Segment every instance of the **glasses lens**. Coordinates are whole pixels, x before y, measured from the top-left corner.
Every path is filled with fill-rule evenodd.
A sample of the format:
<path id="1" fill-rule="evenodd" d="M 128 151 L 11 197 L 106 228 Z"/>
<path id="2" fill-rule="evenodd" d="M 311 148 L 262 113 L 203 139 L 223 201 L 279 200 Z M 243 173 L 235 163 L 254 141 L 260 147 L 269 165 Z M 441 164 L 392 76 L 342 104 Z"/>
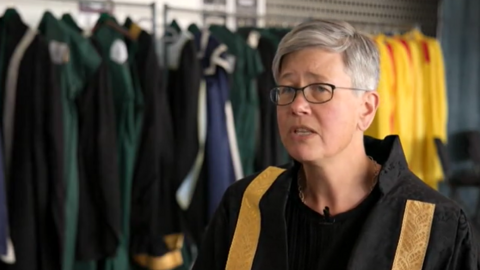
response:
<path id="1" fill-rule="evenodd" d="M 333 94 L 333 88 L 331 85 L 323 84 L 313 84 L 304 89 L 304 92 L 306 100 L 312 103 L 323 103 L 328 101 L 332 98 Z"/>
<path id="2" fill-rule="evenodd" d="M 288 87 L 277 87 L 273 89 L 272 89 L 270 94 L 272 102 L 276 104 L 277 105 L 285 105 L 291 103 L 295 96 L 295 94 L 296 90 L 292 88 Z"/>

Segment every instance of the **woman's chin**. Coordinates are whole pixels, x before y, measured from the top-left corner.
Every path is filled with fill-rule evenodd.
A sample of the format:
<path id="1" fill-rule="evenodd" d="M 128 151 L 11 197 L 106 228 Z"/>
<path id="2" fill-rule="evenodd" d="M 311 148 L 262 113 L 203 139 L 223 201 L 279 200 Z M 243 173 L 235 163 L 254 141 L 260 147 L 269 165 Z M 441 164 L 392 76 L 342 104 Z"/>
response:
<path id="1" fill-rule="evenodd" d="M 321 152 L 317 149 L 309 147 L 294 147 L 296 148 L 288 149 L 290 151 L 288 151 L 291 157 L 297 161 L 302 163 L 307 162 L 312 162 L 322 158 Z"/>

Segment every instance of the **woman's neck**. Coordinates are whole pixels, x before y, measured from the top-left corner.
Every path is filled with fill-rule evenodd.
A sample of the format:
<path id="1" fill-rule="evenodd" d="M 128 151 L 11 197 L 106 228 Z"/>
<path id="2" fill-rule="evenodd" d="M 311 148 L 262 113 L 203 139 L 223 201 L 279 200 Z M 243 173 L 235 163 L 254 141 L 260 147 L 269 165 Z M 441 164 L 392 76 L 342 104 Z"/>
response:
<path id="1" fill-rule="evenodd" d="M 376 175 L 379 169 L 379 165 L 367 156 L 364 151 L 357 151 L 358 155 L 350 154 L 323 161 L 316 165 L 310 164 L 304 164 L 300 173 L 300 180 L 299 184 L 302 190 L 305 204 L 316 211 L 322 214 L 325 207 L 329 207 L 331 215 L 333 215 L 347 211 L 356 207 L 371 191 L 375 182 Z"/>

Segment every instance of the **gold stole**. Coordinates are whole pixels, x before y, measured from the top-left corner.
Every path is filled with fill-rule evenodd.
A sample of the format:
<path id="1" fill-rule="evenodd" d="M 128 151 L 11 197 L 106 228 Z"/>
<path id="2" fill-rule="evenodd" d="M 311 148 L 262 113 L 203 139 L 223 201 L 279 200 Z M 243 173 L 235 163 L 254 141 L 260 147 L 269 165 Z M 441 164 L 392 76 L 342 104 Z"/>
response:
<path id="1" fill-rule="evenodd" d="M 244 193 L 237 222 L 226 265 L 226 270 L 251 270 L 261 230 L 261 216 L 259 207 L 259 203 L 262 197 L 278 177 L 278 176 L 286 170 L 276 167 L 268 167 L 251 182 Z M 421 270 L 428 246 L 435 208 L 434 204 L 411 200 L 407 200 L 400 235 L 393 263 L 392 270 Z"/>

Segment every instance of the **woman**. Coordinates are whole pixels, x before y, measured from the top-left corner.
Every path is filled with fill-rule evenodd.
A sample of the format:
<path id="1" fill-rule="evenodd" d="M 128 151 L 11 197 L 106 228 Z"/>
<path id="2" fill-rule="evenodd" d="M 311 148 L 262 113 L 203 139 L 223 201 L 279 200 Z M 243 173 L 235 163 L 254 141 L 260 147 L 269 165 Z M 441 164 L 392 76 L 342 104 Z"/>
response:
<path id="1" fill-rule="evenodd" d="M 379 96 L 375 90 L 379 75 L 379 59 L 378 52 L 373 42 L 346 23 L 331 21 L 312 21 L 301 24 L 286 35 L 279 46 L 273 65 L 273 71 L 278 87 L 272 90 L 272 100 L 277 106 L 278 124 L 283 144 L 295 162 L 282 168 L 271 167 L 262 172 L 239 181 L 228 189 L 206 233 L 194 270 L 240 270 L 353 269 L 357 270 L 386 269 L 460 269 L 465 270 L 478 269 L 478 250 L 464 212 L 455 204 L 427 186 L 409 170 L 398 136 L 389 136 L 382 140 L 371 139 L 362 135 L 373 121 L 379 102 Z"/>

